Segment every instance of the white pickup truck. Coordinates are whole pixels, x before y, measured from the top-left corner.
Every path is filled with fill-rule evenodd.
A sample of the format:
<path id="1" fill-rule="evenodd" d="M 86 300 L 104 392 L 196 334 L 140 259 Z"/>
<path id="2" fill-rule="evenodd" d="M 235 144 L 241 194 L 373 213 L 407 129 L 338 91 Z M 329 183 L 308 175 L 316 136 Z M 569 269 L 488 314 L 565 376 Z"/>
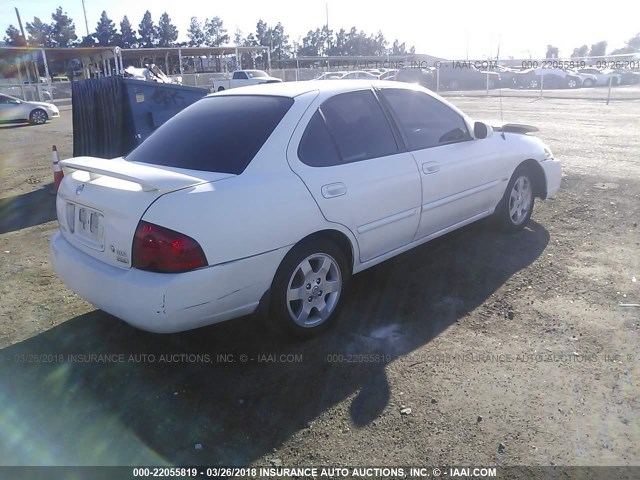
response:
<path id="1" fill-rule="evenodd" d="M 214 92 L 222 91 L 227 89 L 267 83 L 275 83 L 282 82 L 282 80 L 274 77 L 272 77 L 265 72 L 260 70 L 238 70 L 233 72 L 230 79 L 224 79 L 214 78 L 212 82 L 211 91 Z"/>

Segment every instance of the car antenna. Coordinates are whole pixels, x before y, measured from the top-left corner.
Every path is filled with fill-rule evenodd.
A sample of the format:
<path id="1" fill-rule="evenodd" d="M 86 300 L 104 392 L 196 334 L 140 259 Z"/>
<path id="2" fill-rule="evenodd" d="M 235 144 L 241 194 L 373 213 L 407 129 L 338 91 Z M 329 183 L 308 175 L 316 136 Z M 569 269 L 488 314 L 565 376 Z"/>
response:
<path id="1" fill-rule="evenodd" d="M 501 125 L 501 136 L 503 140 L 507 140 L 505 135 L 503 125 L 504 127 L 503 110 L 502 98 L 501 85 L 501 81 L 498 82 L 499 100 L 500 105 Z M 501 39 L 500 37 L 498 44 L 496 56 L 496 65 L 498 65 L 500 48 Z"/>

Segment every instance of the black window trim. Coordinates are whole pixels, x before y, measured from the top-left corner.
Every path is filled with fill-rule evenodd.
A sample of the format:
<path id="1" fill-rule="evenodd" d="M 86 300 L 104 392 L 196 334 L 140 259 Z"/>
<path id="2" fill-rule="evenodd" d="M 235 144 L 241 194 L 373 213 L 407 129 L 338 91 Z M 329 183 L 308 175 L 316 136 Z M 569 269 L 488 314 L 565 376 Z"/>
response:
<path id="1" fill-rule="evenodd" d="M 398 153 L 405 153 L 409 151 L 408 144 L 402 133 L 400 126 L 393 115 L 392 110 L 383 96 L 378 94 L 381 89 L 378 87 L 372 87 L 372 91 L 385 116 L 393 134 L 398 149 Z"/>
<path id="2" fill-rule="evenodd" d="M 474 139 L 469 130 L 467 123 L 462 115 L 461 115 L 443 102 L 436 98 L 423 92 L 411 89 L 388 87 L 375 87 L 380 93 L 379 97 L 381 101 L 389 111 L 389 113 L 399 131 L 407 152 L 426 150 L 427 149 L 437 148 L 449 145 L 472 141 Z M 400 128 L 401 123 L 388 101 L 384 96 L 384 90 L 397 90 L 415 92 L 428 96 L 450 110 L 453 113 L 461 119 L 466 131 L 468 138 L 456 141 L 453 141 L 428 147 L 413 150 L 409 148 L 409 143 L 401 127 Z"/>
<path id="3" fill-rule="evenodd" d="M 316 111 L 319 115 L 327 131 L 335 150 L 340 161 L 340 164 L 343 165 L 345 164 L 344 158 L 341 153 L 336 140 L 334 134 L 330 128 L 329 128 L 327 120 L 324 113 L 322 109 L 322 105 L 320 105 Z M 304 132 L 306 134 L 306 127 Z M 313 119 L 313 114 L 312 117 Z"/>

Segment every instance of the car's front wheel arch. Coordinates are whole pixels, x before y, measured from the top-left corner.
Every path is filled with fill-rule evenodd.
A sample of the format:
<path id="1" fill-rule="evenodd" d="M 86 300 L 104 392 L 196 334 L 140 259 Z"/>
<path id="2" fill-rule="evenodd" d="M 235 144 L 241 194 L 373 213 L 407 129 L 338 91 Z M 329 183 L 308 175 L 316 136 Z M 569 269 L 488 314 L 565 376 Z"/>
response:
<path id="1" fill-rule="evenodd" d="M 519 164 L 517 168 L 526 168 L 531 174 L 533 182 L 533 188 L 534 196 L 543 200 L 546 199 L 546 195 L 547 191 L 546 186 L 546 177 L 543 169 L 537 160 L 529 159 Z"/>
<path id="2" fill-rule="evenodd" d="M 544 181 L 544 172 L 540 172 L 541 168 L 535 160 L 528 160 L 521 163 L 512 174 L 502 198 L 496 207 L 493 216 L 494 221 L 499 228 L 506 232 L 514 233 L 523 229 L 530 219 L 533 209 L 536 197 L 540 197 L 541 189 L 545 189 L 543 198 L 546 197 L 546 189 Z"/>

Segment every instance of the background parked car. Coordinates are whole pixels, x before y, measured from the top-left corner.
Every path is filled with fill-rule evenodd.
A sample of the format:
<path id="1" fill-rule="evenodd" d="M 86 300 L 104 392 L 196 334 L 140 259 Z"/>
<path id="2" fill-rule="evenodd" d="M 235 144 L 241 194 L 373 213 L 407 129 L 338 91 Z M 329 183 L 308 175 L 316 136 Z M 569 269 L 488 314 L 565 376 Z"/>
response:
<path id="1" fill-rule="evenodd" d="M 390 79 L 395 76 L 398 72 L 400 70 L 396 69 L 389 69 L 385 71 L 378 75 L 378 79 L 381 80 L 385 80 Z"/>
<path id="2" fill-rule="evenodd" d="M 488 87 L 491 89 L 497 88 L 500 84 L 500 73 L 489 71 L 481 71 L 468 62 L 451 61 L 453 62 L 441 62 L 438 73 L 440 86 L 445 89 L 451 90 L 470 89 L 485 89 L 487 86 L 487 75 L 488 77 Z"/>
<path id="3" fill-rule="evenodd" d="M 551 89 L 556 88 L 577 88 L 582 86 L 582 79 L 563 70 L 559 69 L 552 69 L 538 68 L 536 69 L 530 69 L 519 72 L 514 75 L 514 86 L 524 88 L 540 88 L 543 76 L 544 78 L 543 88 Z"/>
<path id="4" fill-rule="evenodd" d="M 28 122 L 32 124 L 44 124 L 48 119 L 59 117 L 60 115 L 58 107 L 53 104 L 42 102 L 26 101 L 4 94 L 0 94 L 0 122 L 5 123 L 13 123 Z"/>
<path id="5" fill-rule="evenodd" d="M 349 72 L 343 75 L 340 79 L 348 80 L 349 79 L 362 79 L 375 80 L 378 78 L 374 74 L 369 72 L 363 71 L 352 71 L 354 72 Z"/>
<path id="6" fill-rule="evenodd" d="M 640 71 L 628 69 L 619 69 L 614 71 L 620 78 L 620 85 L 632 85 L 640 83 Z"/>
<path id="7" fill-rule="evenodd" d="M 496 70 L 500 76 L 500 87 L 513 87 L 514 83 L 514 75 L 520 71 L 503 65 L 497 65 Z"/>
<path id="8" fill-rule="evenodd" d="M 261 70 L 237 70 L 232 73 L 231 79 L 214 79 L 212 83 L 211 90 L 213 92 L 217 92 L 235 88 L 253 85 L 272 83 L 279 83 L 283 80 L 271 76 L 267 73 Z"/>
<path id="9" fill-rule="evenodd" d="M 426 88 L 435 90 L 436 82 L 434 73 L 431 69 L 417 68 L 403 68 L 398 70 L 394 78 L 397 81 L 408 83 L 416 83 Z"/>
<path id="10" fill-rule="evenodd" d="M 581 87 L 592 87 L 596 86 L 598 79 L 594 74 L 580 70 L 568 69 L 564 69 L 568 74 L 576 76 L 580 78 L 582 82 Z"/>
<path id="11" fill-rule="evenodd" d="M 342 78 L 347 72 L 341 71 L 337 71 L 335 72 L 327 72 L 322 74 L 315 79 L 317 80 L 333 80 Z"/>
<path id="12" fill-rule="evenodd" d="M 595 85 L 602 86 L 608 85 L 610 80 L 613 87 L 621 84 L 621 76 L 611 69 L 600 70 L 595 68 L 584 68 L 577 71 L 580 74 L 589 74 L 595 77 Z"/>

